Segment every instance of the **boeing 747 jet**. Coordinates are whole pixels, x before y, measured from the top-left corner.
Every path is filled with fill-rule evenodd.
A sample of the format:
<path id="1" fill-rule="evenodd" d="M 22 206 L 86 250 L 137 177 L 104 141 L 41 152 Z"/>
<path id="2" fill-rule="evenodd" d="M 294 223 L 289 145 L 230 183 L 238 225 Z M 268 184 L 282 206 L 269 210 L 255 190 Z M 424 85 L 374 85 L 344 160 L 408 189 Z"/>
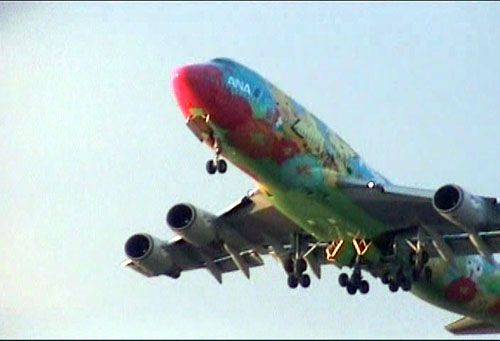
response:
<path id="1" fill-rule="evenodd" d="M 229 162 L 254 179 L 257 187 L 218 215 L 203 211 L 190 203 L 177 203 L 166 213 L 166 222 L 176 235 L 172 240 L 164 241 L 144 232 L 133 235 L 125 243 L 126 260 L 121 264 L 149 277 L 161 275 L 177 278 L 185 271 L 205 268 L 220 284 L 225 273 L 239 271 L 249 278 L 251 268 L 263 265 L 262 255 L 271 255 L 282 264 L 289 288 L 309 287 L 312 274 L 319 279 L 323 265 L 333 265 L 342 270 L 337 281 L 350 295 L 369 293 L 368 273 L 385 284 L 390 292 L 408 291 L 431 304 L 465 316 L 445 327 L 453 334 L 500 333 L 500 268 L 492 254 L 500 252 L 500 206 L 496 199 L 472 194 L 457 184 L 445 184 L 436 190 L 417 189 L 396 185 L 368 166 L 346 142 L 302 106 L 257 73 L 231 59 L 217 58 L 206 63 L 184 66 L 173 71 L 172 87 L 187 126 L 199 140 L 214 150 L 214 158 L 206 162 L 206 171 L 211 174 L 226 172 Z"/>

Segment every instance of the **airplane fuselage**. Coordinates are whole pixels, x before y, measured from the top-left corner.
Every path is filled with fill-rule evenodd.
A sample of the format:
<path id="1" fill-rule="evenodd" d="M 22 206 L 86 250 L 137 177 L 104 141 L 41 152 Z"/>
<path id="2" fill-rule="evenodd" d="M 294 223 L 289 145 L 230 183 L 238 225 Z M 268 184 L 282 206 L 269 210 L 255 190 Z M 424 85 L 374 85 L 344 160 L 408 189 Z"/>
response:
<path id="1" fill-rule="evenodd" d="M 220 151 L 221 155 L 254 179 L 261 190 L 266 193 L 274 206 L 284 215 L 320 241 L 363 239 L 369 240 L 385 232 L 389 229 L 353 203 L 338 185 L 339 181 L 350 179 L 381 185 L 390 184 L 388 180 L 367 165 L 351 147 L 321 121 L 267 80 L 242 65 L 226 59 L 216 59 L 204 64 L 192 65 L 176 70 L 174 77 L 174 91 L 189 127 L 201 141 Z M 440 258 L 433 258 L 428 262 L 433 274 L 431 281 L 415 283 L 411 291 L 426 301 L 457 313 L 488 321 L 500 322 L 500 268 L 479 256 L 457 257 L 455 265 L 451 265 Z M 369 256 L 375 265 L 379 262 L 381 252 L 374 245 Z M 342 265 L 351 265 L 349 260 Z"/>

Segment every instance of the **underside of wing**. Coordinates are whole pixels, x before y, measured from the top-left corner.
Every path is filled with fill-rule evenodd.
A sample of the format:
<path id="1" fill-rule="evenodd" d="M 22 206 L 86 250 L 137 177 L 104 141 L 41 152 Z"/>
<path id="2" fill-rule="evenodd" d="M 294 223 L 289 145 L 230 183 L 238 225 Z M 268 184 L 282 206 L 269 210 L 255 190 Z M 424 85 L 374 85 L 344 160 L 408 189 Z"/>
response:
<path id="1" fill-rule="evenodd" d="M 339 186 L 355 205 L 361 208 L 372 217 L 386 226 L 388 235 L 395 235 L 400 234 L 415 242 L 419 238 L 435 246 L 428 250 L 431 256 L 446 254 L 461 255 L 480 254 L 484 256 L 489 256 L 493 253 L 500 252 L 500 206 L 495 198 L 481 197 L 470 194 L 457 185 L 445 185 L 435 191 L 385 184 L 365 183 L 355 179 L 347 179 L 339 182 Z M 423 231 L 422 235 L 418 236 L 419 230 Z"/>
<path id="2" fill-rule="evenodd" d="M 315 275 L 320 278 L 320 265 L 327 263 L 324 256 L 326 244 L 320 244 L 311 236 L 306 234 L 294 223 L 280 213 L 271 205 L 266 196 L 258 190 L 254 190 L 219 214 L 213 215 L 205 212 L 189 204 L 178 204 L 171 209 L 167 216 L 167 222 L 178 236 L 169 241 L 163 241 L 148 234 L 136 234 L 127 241 L 125 249 L 129 258 L 121 264 L 148 276 L 165 275 L 176 278 L 183 272 L 203 268 L 207 269 L 218 281 L 222 283 L 222 274 L 239 270 L 249 277 L 251 268 L 263 265 L 262 255 L 270 254 L 284 265 L 291 253 L 294 236 L 300 236 L 299 244 L 309 251 L 304 257 Z"/>

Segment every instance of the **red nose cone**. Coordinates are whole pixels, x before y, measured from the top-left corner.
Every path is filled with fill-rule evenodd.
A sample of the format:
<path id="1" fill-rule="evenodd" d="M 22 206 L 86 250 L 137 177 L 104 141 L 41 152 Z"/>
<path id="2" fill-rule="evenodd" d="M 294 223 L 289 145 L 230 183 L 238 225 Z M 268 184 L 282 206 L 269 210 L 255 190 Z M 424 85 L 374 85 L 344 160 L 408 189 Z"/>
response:
<path id="1" fill-rule="evenodd" d="M 178 104 L 181 109 L 184 116 L 187 117 L 189 116 L 189 110 L 192 105 L 191 100 L 193 96 L 190 90 L 188 76 L 187 67 L 182 67 L 175 69 L 172 73 L 172 85 L 175 96 Z"/>
<path id="2" fill-rule="evenodd" d="M 225 129 L 233 129 L 248 121 L 252 117 L 252 112 L 250 104 L 244 97 L 233 94 L 224 86 L 222 72 L 215 66 L 208 64 L 195 64 L 182 67 L 175 70 L 172 75 L 172 84 L 175 96 L 184 116 L 187 118 L 191 116 L 196 112 L 196 114 L 202 113 L 209 115 L 212 122 Z"/>
<path id="3" fill-rule="evenodd" d="M 211 100 L 215 90 L 214 88 L 216 80 L 220 78 L 220 73 L 214 66 L 203 64 L 194 64 L 175 69 L 172 75 L 172 83 L 176 99 L 185 117 L 191 116 L 190 109 L 197 108 L 205 108 L 207 100 Z"/>

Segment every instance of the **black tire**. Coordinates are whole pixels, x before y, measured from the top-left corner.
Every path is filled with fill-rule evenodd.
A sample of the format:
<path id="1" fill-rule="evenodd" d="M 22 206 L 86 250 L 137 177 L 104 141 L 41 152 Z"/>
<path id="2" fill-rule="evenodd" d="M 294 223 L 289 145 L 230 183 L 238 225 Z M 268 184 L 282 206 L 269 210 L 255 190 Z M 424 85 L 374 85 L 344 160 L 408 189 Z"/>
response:
<path id="1" fill-rule="evenodd" d="M 218 159 L 217 168 L 218 172 L 221 173 L 221 174 L 226 172 L 227 168 L 227 164 L 225 160 L 221 159 L 219 161 Z"/>
<path id="2" fill-rule="evenodd" d="M 305 274 L 304 274 L 299 277 L 299 282 L 302 287 L 305 288 L 309 287 L 311 282 L 309 275 Z"/>
<path id="3" fill-rule="evenodd" d="M 347 286 L 349 282 L 349 278 L 347 274 L 345 273 L 341 273 L 339 276 L 338 280 L 341 287 L 345 287 Z"/>
<path id="4" fill-rule="evenodd" d="M 175 270 L 171 273 L 167 275 L 174 279 L 176 279 L 180 277 L 181 273 L 182 272 L 178 269 Z"/>
<path id="5" fill-rule="evenodd" d="M 419 269 L 415 268 L 413 268 L 412 271 L 412 279 L 415 283 L 416 282 L 420 279 L 420 273 Z"/>
<path id="6" fill-rule="evenodd" d="M 426 251 L 422 251 L 422 266 L 426 264 L 427 264 L 427 263 L 429 259 L 429 255 Z"/>
<path id="7" fill-rule="evenodd" d="M 298 278 L 296 276 L 292 275 L 291 274 L 288 278 L 287 282 L 289 287 L 293 289 L 297 288 L 298 284 Z"/>
<path id="8" fill-rule="evenodd" d="M 400 268 L 396 274 L 396 281 L 399 285 L 400 284 L 404 281 L 405 277 L 403 272 Z"/>
<path id="9" fill-rule="evenodd" d="M 284 263 L 284 267 L 285 271 L 289 274 L 293 273 L 294 269 L 294 263 L 292 259 L 291 258 L 287 258 Z"/>
<path id="10" fill-rule="evenodd" d="M 366 280 L 362 280 L 359 286 L 359 290 L 361 294 L 367 294 L 369 291 L 369 284 Z"/>
<path id="11" fill-rule="evenodd" d="M 350 281 L 354 285 L 357 287 L 359 287 L 360 284 L 362 279 L 360 274 L 353 273 L 351 276 Z"/>
<path id="12" fill-rule="evenodd" d="M 212 160 L 208 160 L 206 164 L 206 169 L 209 174 L 215 174 L 217 168 L 214 161 Z"/>
<path id="13" fill-rule="evenodd" d="M 406 278 L 405 277 L 401 283 L 401 287 L 403 291 L 407 291 L 411 290 L 412 284 L 410 280 Z"/>
<path id="14" fill-rule="evenodd" d="M 307 266 L 306 261 L 302 258 L 300 258 L 296 260 L 296 270 L 298 274 L 300 274 L 307 270 Z"/>
<path id="15" fill-rule="evenodd" d="M 392 281 L 390 281 L 388 285 L 389 286 L 389 290 L 394 293 L 398 291 L 399 287 L 399 286 L 396 282 Z"/>
<path id="16" fill-rule="evenodd" d="M 381 282 L 386 285 L 388 284 L 390 280 L 389 275 L 389 273 L 384 273 L 381 278 Z"/>
<path id="17" fill-rule="evenodd" d="M 357 288 L 353 283 L 349 282 L 348 282 L 346 287 L 347 291 L 349 294 L 350 295 L 354 295 L 356 293 L 357 289 Z"/>
<path id="18" fill-rule="evenodd" d="M 415 262 L 416 258 L 415 256 L 417 256 L 413 253 L 410 253 L 409 257 L 409 261 L 410 265 L 413 265 L 417 262 Z"/>
<path id="19" fill-rule="evenodd" d="M 426 281 L 431 281 L 432 277 L 432 271 L 430 267 L 426 266 L 424 269 L 424 277 Z"/>

